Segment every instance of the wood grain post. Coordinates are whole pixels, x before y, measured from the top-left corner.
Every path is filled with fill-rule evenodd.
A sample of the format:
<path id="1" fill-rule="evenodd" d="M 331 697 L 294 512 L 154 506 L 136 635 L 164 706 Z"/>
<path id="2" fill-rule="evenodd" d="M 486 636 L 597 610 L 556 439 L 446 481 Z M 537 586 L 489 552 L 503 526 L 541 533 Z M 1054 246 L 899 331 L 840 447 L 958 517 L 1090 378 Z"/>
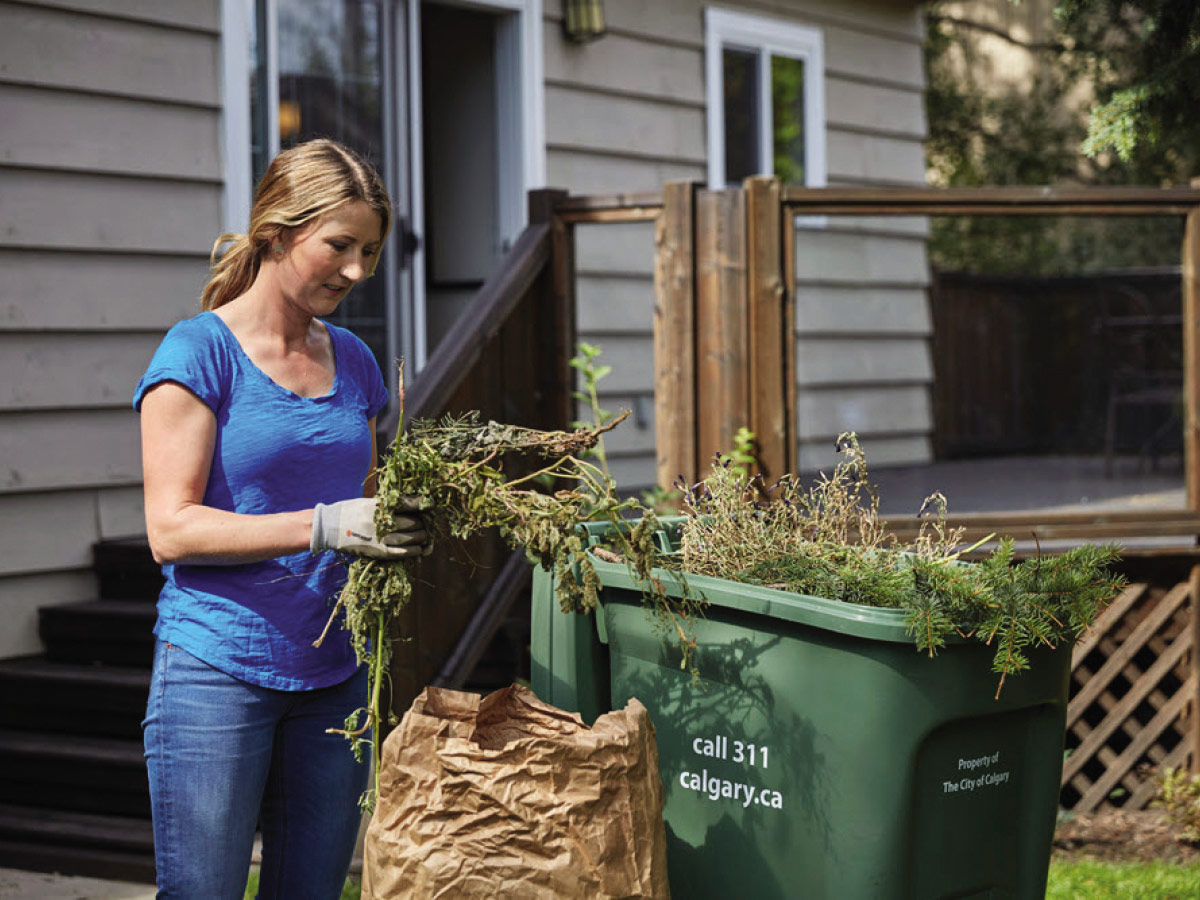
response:
<path id="1" fill-rule="evenodd" d="M 681 474 L 688 485 L 698 480 L 696 446 L 695 296 L 695 196 L 699 186 L 692 182 L 670 182 L 663 189 L 663 208 L 655 223 L 655 297 L 653 327 L 654 385 L 657 458 L 656 463 L 657 483 L 667 490 Z"/>
<path id="2" fill-rule="evenodd" d="M 701 476 L 706 475 L 715 453 L 731 451 L 735 432 L 740 426 L 749 426 L 748 325 L 746 294 L 746 275 L 745 194 L 740 188 L 718 191 L 700 190 L 696 200 L 696 302 L 697 458 Z"/>
<path id="3" fill-rule="evenodd" d="M 760 471 L 769 482 L 795 469 L 795 444 L 789 412 L 791 405 L 790 394 L 795 390 L 789 378 L 794 369 L 794 339 L 790 309 L 791 292 L 786 289 L 782 230 L 783 212 L 779 179 L 772 177 L 753 177 L 745 181 L 747 263 L 749 428 L 755 433 Z"/>
<path id="4" fill-rule="evenodd" d="M 568 192 L 554 189 L 531 190 L 528 199 L 529 219 L 530 223 L 547 223 L 551 229 L 551 255 L 548 272 L 539 305 L 540 315 L 544 317 L 544 338 L 539 344 L 539 351 L 544 354 L 544 363 L 554 374 L 545 386 L 551 396 L 545 397 L 542 405 L 549 419 L 542 427 L 549 429 L 567 429 L 575 418 L 575 374 L 569 363 L 575 352 L 576 335 L 576 310 L 575 227 L 556 214 L 554 207 L 568 196 Z"/>
<path id="5" fill-rule="evenodd" d="M 1200 335 L 1196 332 L 1200 325 L 1200 207 L 1192 209 L 1186 216 L 1185 233 L 1182 250 L 1182 299 L 1184 390 L 1185 409 L 1184 418 L 1184 452 L 1186 492 L 1188 509 L 1200 511 L 1200 407 Z"/>

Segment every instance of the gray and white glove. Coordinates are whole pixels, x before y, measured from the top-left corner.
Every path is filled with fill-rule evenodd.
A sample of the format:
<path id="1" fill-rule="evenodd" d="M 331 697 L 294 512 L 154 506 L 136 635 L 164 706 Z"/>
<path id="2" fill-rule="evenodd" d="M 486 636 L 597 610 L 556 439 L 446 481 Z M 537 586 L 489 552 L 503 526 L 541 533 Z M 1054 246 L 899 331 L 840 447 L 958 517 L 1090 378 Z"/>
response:
<path id="1" fill-rule="evenodd" d="M 314 509 L 310 549 L 314 553 L 330 550 L 374 558 L 399 559 L 425 555 L 432 548 L 421 518 L 415 514 L 419 509 L 419 501 L 406 499 L 401 505 L 402 510 L 415 515 L 399 515 L 394 518 L 392 530 L 381 536 L 376 535 L 375 518 L 378 501 L 374 498 L 357 498 L 328 504 L 318 504 Z"/>

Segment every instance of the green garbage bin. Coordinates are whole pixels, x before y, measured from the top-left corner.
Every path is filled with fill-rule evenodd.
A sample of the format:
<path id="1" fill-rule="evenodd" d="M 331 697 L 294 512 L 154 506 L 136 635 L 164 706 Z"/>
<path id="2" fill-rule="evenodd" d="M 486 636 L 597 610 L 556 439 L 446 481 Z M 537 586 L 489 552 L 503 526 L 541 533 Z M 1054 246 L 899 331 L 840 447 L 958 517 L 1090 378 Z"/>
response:
<path id="1" fill-rule="evenodd" d="M 688 584 L 708 601 L 706 616 L 695 628 L 698 681 L 680 668 L 681 650 L 663 635 L 642 604 L 641 590 L 624 565 L 595 560 L 602 586 L 601 607 L 593 617 L 561 613 L 554 598 L 551 574 L 538 570 L 533 586 L 532 687 L 542 699 L 591 719 L 636 697 L 649 709 L 656 731 L 663 780 L 671 888 L 677 898 L 829 898 L 835 900 L 903 898 L 1043 898 L 1060 785 L 1071 648 L 1030 652 L 1031 670 L 1009 677 L 998 700 L 991 650 L 976 640 L 952 642 L 932 659 L 917 651 L 899 613 L 691 575 Z M 678 595 L 679 585 L 663 571 L 664 588 Z M 604 528 L 588 526 L 592 543 L 604 537 Z"/>

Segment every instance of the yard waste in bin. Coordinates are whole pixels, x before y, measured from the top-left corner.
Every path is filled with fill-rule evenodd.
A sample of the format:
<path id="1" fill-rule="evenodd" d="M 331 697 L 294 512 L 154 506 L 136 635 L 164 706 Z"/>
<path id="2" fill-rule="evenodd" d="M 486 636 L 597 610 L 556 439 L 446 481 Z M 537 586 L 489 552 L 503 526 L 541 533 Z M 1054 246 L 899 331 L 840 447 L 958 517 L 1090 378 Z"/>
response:
<path id="1" fill-rule="evenodd" d="M 643 589 L 624 564 L 593 560 L 602 585 L 600 606 L 591 617 L 559 610 L 550 573 L 536 570 L 533 593 L 532 686 L 540 698 L 590 719 L 637 696 L 655 724 L 664 791 L 670 883 L 674 896 L 693 898 L 829 898 L 833 900 L 904 898 L 1043 898 L 1060 784 L 1071 653 L 1070 645 L 1029 650 L 1030 669 L 1008 679 L 996 700 L 993 649 L 977 641 L 952 640 L 933 658 L 917 651 L 900 611 L 867 607 L 702 576 L 687 575 L 689 588 L 709 604 L 695 627 L 694 675 L 681 667 L 681 649 L 662 636 L 643 604 Z M 683 593 L 677 577 L 659 569 L 661 587 L 671 596 Z M 603 541 L 606 527 L 587 526 L 591 543 Z"/>

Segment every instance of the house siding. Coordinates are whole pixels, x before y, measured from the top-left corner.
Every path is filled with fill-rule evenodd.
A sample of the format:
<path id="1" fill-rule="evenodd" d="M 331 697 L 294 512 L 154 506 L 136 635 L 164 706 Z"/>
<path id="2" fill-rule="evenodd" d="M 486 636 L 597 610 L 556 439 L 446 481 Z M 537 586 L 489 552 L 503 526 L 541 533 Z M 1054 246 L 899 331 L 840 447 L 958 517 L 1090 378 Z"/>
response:
<path id="1" fill-rule="evenodd" d="M 212 238 L 220 229 L 222 182 L 220 155 L 219 3 L 215 0 L 164 3 L 153 0 L 0 3 L 0 121 L 0 265 L 7 275 L 0 290 L 0 555 L 0 608 L 10 625 L 0 639 L 0 657 L 37 652 L 36 608 L 95 596 L 90 547 L 96 540 L 143 532 L 138 416 L 129 408 L 132 389 L 167 327 L 195 311 Z"/>
<path id="2" fill-rule="evenodd" d="M 925 219 L 858 217 L 827 220 L 821 228 L 801 227 L 797 233 L 797 420 L 800 469 L 812 470 L 832 463 L 834 439 L 841 430 L 857 429 L 874 464 L 923 462 L 931 457 L 929 388 L 932 378 Z M 608 33 L 601 41 L 577 47 L 562 39 L 558 4 L 547 4 L 545 20 L 547 182 L 581 194 L 657 190 L 668 180 L 705 180 L 707 169 L 704 67 L 704 3 L 699 0 L 665 0 L 659 3 L 610 0 L 605 5 Z M 824 37 L 828 182 L 831 186 L 920 185 L 924 183 L 923 28 L 916 5 L 880 2 L 813 3 L 797 2 L 720 3 L 723 8 L 771 16 L 820 29 Z M 614 477 L 628 490 L 651 487 L 656 479 L 653 410 L 653 226 L 638 225 L 578 227 L 578 321 L 580 338 L 599 345 L 613 373 L 602 382 L 602 404 L 608 409 L 632 408 L 631 421 L 607 438 Z"/>

